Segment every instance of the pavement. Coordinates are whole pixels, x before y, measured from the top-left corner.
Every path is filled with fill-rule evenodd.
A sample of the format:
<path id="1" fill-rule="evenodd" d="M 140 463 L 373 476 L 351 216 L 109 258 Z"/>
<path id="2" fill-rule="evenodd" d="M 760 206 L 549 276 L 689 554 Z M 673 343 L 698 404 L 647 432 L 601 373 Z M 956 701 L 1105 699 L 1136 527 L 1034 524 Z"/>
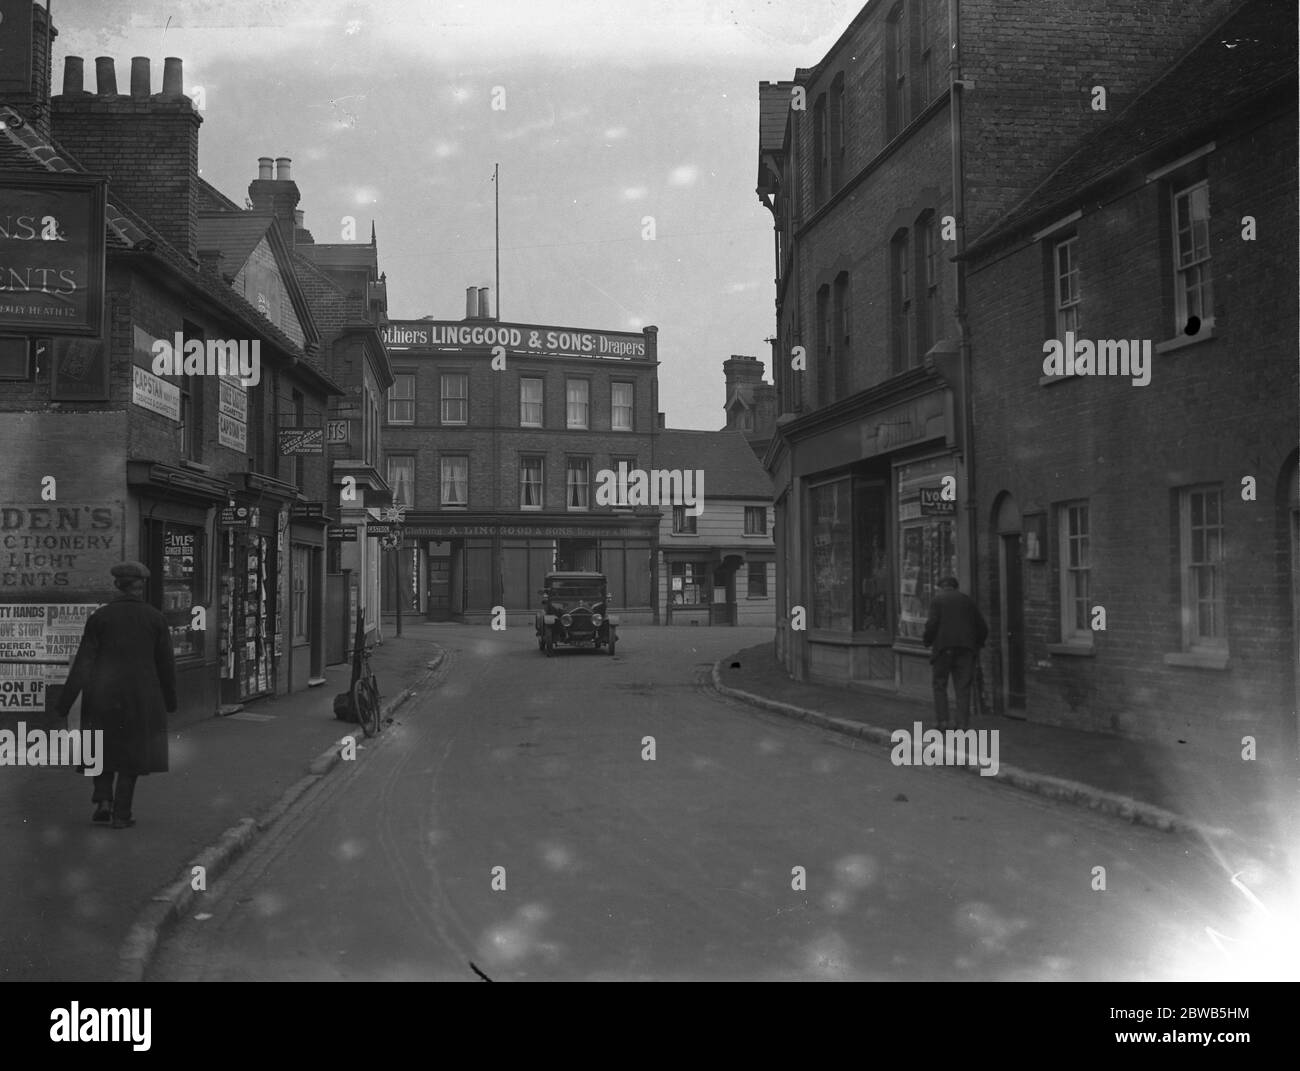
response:
<path id="1" fill-rule="evenodd" d="M 135 827 L 119 831 L 91 824 L 90 779 L 66 768 L 4 766 L 0 771 L 0 853 L 7 863 L 0 871 L 0 981 L 122 981 L 142 979 L 158 941 L 174 920 L 187 912 L 200 912 L 203 893 L 241 853 L 319 779 L 344 758 L 344 737 L 355 737 L 359 758 L 367 746 L 360 728 L 333 717 L 333 698 L 350 684 L 351 663 L 327 668 L 325 684 L 280 697 L 250 702 L 236 713 L 185 725 L 170 735 L 170 771 L 141 778 L 135 791 Z M 445 653 L 432 639 L 439 626 L 422 622 L 405 622 L 401 639 L 390 635 L 371 654 L 386 721 L 437 672 Z M 24 716 L 28 728 L 64 728 L 66 723 L 41 713 Z M 5 715 L 0 729 L 14 729 L 19 716 Z M 205 867 L 199 882 L 194 867 Z"/>
<path id="2" fill-rule="evenodd" d="M 991 780 L 1144 825 L 1201 838 L 1231 866 L 1240 860 L 1261 857 L 1288 868 L 1300 864 L 1300 766 L 1292 759 L 1263 756 L 1245 762 L 1237 750 L 1214 756 L 1186 748 L 996 716 L 972 719 L 971 728 L 999 730 L 998 771 Z M 794 718 L 893 749 L 892 733 L 902 728 L 913 734 L 916 722 L 933 729 L 933 704 L 890 695 L 792 680 L 776 657 L 772 643 L 744 649 L 713 667 L 713 685 L 721 693 Z"/>

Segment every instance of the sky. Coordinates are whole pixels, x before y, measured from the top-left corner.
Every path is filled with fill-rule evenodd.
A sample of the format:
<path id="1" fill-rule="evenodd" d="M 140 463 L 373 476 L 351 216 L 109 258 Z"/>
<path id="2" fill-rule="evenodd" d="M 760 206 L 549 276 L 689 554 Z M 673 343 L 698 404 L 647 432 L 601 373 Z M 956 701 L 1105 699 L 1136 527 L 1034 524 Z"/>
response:
<path id="1" fill-rule="evenodd" d="M 97 55 L 115 58 L 119 91 L 127 91 L 131 56 L 151 57 L 154 93 L 160 90 L 164 56 L 183 59 L 185 92 L 203 103 L 198 158 L 203 177 L 241 205 L 262 156 L 291 158 L 307 227 L 318 242 L 342 242 L 344 219 L 353 217 L 361 241 L 376 227 L 380 269 L 387 273 L 390 319 L 463 318 L 467 285 L 491 287 L 493 312 L 505 321 L 620 331 L 659 327 L 660 405 L 670 427 L 717 429 L 725 424 L 722 362 L 734 352 L 769 361 L 775 298 L 772 217 L 756 196 L 759 81 L 787 79 L 820 60 L 862 5 L 862 0 L 783 0 L 728 3 L 711 0 L 224 0 L 53 0 L 55 93 L 62 87 L 63 57 L 83 56 L 90 90 Z M 494 165 L 500 165 L 500 295 L 494 279 Z"/>

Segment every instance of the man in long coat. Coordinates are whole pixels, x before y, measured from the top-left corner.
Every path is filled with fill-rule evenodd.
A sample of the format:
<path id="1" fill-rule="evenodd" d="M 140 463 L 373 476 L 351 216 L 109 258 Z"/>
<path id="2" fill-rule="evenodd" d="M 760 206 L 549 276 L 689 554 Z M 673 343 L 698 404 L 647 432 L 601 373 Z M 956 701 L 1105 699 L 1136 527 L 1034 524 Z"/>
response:
<path id="1" fill-rule="evenodd" d="M 988 626 L 976 604 L 969 596 L 959 590 L 959 583 L 955 577 L 947 576 L 939 581 L 939 590 L 931 599 L 930 610 L 923 636 L 924 645 L 931 647 L 932 681 L 938 728 L 950 727 L 948 696 L 948 680 L 951 675 L 956 696 L 956 718 L 959 729 L 969 728 L 972 685 L 974 681 L 978 654 L 988 638 Z"/>
<path id="2" fill-rule="evenodd" d="M 133 826 L 132 805 L 137 776 L 168 770 L 166 715 L 177 709 L 174 662 L 169 629 L 161 612 L 144 600 L 145 584 L 151 572 L 140 562 L 122 562 L 111 568 L 119 594 L 89 617 L 69 675 L 58 702 L 57 713 L 65 719 L 78 695 L 82 696 L 81 729 L 102 732 L 103 771 L 93 779 L 94 822 L 109 822 L 117 829 Z"/>

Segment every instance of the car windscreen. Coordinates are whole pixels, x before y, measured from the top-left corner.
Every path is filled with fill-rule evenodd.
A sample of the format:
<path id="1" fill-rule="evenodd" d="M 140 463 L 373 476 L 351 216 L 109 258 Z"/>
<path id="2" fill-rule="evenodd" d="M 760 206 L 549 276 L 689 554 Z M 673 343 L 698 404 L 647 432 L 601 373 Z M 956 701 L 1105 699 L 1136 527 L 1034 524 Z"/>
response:
<path id="1" fill-rule="evenodd" d="M 554 601 L 573 602 L 581 601 L 590 602 L 598 602 L 604 600 L 604 592 L 601 586 L 587 581 L 576 582 L 572 581 L 553 581 L 548 589 L 550 598 Z"/>

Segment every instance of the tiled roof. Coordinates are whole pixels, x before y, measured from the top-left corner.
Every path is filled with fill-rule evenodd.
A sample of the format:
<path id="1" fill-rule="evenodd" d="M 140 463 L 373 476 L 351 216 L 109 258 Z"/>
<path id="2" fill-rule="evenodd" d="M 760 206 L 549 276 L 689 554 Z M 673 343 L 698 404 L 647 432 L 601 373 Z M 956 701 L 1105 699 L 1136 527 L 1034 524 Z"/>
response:
<path id="1" fill-rule="evenodd" d="M 223 253 L 223 271 L 233 275 L 245 264 L 258 244 L 266 237 L 267 232 L 274 224 L 273 214 L 241 211 L 206 212 L 199 214 L 197 248 L 201 250 L 218 249 Z"/>
<path id="2" fill-rule="evenodd" d="M 301 254 L 301 247 L 295 247 L 294 268 L 323 339 L 331 337 L 345 324 L 365 318 L 364 309 L 328 276 Z"/>
<path id="3" fill-rule="evenodd" d="M 295 250 L 313 263 L 323 267 L 366 267 L 377 268 L 377 252 L 369 241 L 337 244 L 307 243 L 297 246 Z"/>
<path id="4" fill-rule="evenodd" d="M 216 211 L 244 211 L 244 207 L 235 202 L 205 180 L 200 177 L 199 182 L 199 191 L 201 202 L 199 209 L 201 213 Z"/>
<path id="5" fill-rule="evenodd" d="M 655 438 L 653 467 L 659 469 L 701 469 L 705 472 L 705 497 L 732 497 L 770 500 L 773 496 L 773 483 L 743 434 L 737 431 L 700 431 L 677 429 L 666 429 L 658 432 Z"/>
<path id="6" fill-rule="evenodd" d="M 966 254 L 1029 226 L 1049 215 L 1068 211 L 1090 186 L 1124 171 L 1142 158 L 1166 149 L 1171 154 L 1184 149 L 1195 136 L 1206 136 L 1253 99 L 1297 77 L 1297 6 L 1294 0 L 1247 0 L 1108 124 L 1083 141 L 1038 188 L 979 237 Z"/>

